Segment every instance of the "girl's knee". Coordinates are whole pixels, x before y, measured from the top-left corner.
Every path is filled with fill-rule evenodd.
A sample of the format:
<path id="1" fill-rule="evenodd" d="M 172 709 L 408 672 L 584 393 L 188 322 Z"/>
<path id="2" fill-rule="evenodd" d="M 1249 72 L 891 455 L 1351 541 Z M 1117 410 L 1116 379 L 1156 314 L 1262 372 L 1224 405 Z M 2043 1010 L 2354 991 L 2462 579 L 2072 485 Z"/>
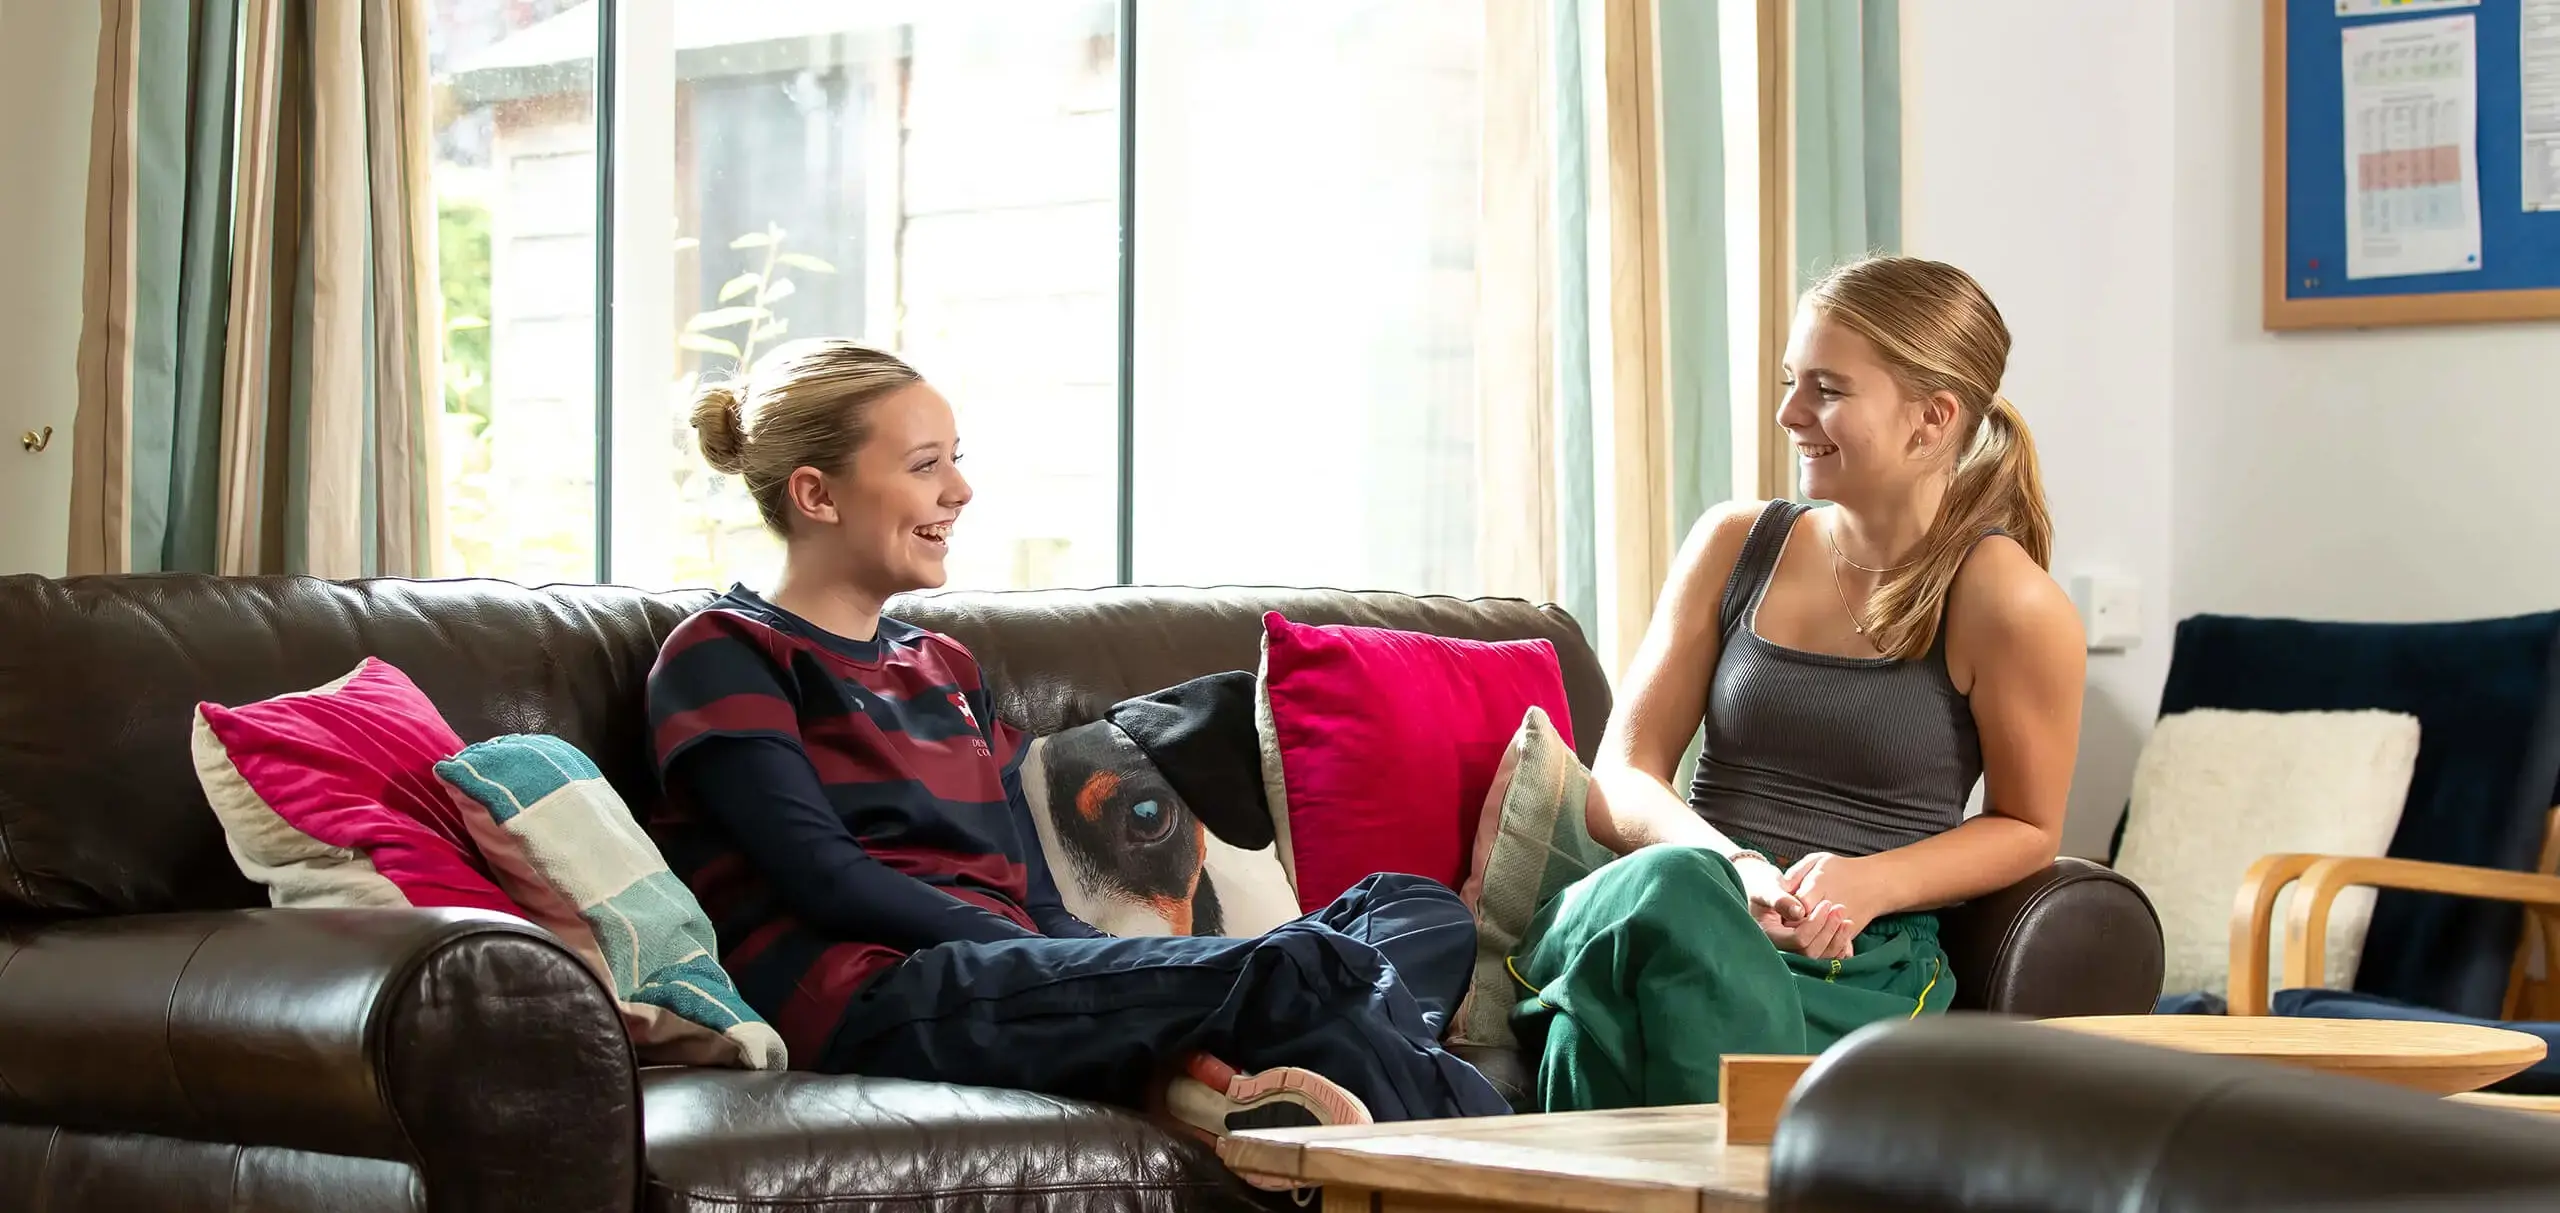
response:
<path id="1" fill-rule="evenodd" d="M 1709 890 L 1735 887 L 1736 881 L 1731 865 L 1719 855 L 1700 847 L 1659 844 L 1640 849 L 1605 866 L 1599 871 L 1613 881 L 1634 881 L 1656 888 Z"/>
<path id="2" fill-rule="evenodd" d="M 1429 900 L 1462 904 L 1457 893 L 1444 884 L 1426 877 L 1401 872 L 1380 872 L 1364 878 L 1353 890 L 1377 901 L 1406 901 Z"/>

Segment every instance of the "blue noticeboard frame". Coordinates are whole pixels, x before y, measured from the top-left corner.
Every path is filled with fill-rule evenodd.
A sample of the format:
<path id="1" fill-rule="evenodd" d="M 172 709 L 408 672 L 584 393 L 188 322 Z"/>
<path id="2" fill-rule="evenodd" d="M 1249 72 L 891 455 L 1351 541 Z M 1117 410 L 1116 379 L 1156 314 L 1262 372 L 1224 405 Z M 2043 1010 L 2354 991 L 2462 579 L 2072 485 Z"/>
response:
<path id="1" fill-rule="evenodd" d="M 2460 8 L 2415 6 L 2413 11 L 2339 17 L 2335 0 L 2266 0 L 2266 150 L 2264 324 L 2269 330 L 2458 323 L 2560 318 L 2560 210 L 2524 211 L 2522 191 L 2520 0 L 2485 0 Z M 2466 272 L 2348 279 L 2342 33 L 2348 27 L 2458 15 L 2472 15 L 2476 32 L 2478 186 L 2482 245 L 2481 269 Z"/>

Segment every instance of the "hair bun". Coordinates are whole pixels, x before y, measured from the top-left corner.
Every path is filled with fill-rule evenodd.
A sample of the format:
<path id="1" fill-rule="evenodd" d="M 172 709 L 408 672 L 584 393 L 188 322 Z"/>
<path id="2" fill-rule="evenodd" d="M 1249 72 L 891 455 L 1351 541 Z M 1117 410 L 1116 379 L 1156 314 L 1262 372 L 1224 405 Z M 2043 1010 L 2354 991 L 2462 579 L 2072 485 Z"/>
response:
<path id="1" fill-rule="evenodd" d="M 743 401 L 736 387 L 730 384 L 711 384 L 699 389 L 690 421 L 696 433 L 697 445 L 707 465 L 715 472 L 731 475 L 742 474 L 747 436 L 744 428 Z"/>

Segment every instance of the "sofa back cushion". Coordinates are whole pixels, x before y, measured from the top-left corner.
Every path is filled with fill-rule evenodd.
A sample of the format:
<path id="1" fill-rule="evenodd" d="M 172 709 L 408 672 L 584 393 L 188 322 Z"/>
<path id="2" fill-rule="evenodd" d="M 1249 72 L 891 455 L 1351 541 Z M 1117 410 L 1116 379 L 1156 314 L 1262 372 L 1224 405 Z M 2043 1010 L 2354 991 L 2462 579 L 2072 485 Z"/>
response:
<path id="1" fill-rule="evenodd" d="M 91 915 L 257 906 L 267 899 L 235 866 L 191 764 L 189 736 L 198 702 L 242 703 L 326 683 L 373 655 L 405 670 L 466 743 L 518 732 L 557 735 L 590 757 L 643 820 L 659 800 L 649 763 L 643 685 L 660 643 L 686 614 L 713 597 L 707 590 L 656 594 L 616 587 L 523 588 L 493 581 L 359 581 L 156 574 L 66 579 L 0 576 L 0 917 Z M 1523 602 L 1305 590 L 1130 589 L 944 594 L 899 600 L 891 613 L 969 645 L 984 666 L 1003 718 L 1036 737 L 1099 718 L 1113 704 L 1206 674 L 1256 668 L 1265 610 L 1300 621 L 1403 628 L 1472 639 L 1550 639 L 1558 647 L 1576 736 L 1588 761 L 1610 706 L 1598 663 L 1569 616 Z"/>
<path id="2" fill-rule="evenodd" d="M 514 732 L 557 734 L 592 756 L 624 793 L 651 785 L 641 693 L 648 666 L 667 631 L 710 594 L 651 595 L 607 586 L 530 590 L 490 581 L 416 582 L 137 575 L 70 579 L 0 578 L 0 762 L 0 914 L 90 915 L 263 905 L 268 898 L 233 863 L 191 763 L 189 738 L 197 703 L 243 704 L 328 683 L 373 655 L 407 672 L 465 743 Z"/>

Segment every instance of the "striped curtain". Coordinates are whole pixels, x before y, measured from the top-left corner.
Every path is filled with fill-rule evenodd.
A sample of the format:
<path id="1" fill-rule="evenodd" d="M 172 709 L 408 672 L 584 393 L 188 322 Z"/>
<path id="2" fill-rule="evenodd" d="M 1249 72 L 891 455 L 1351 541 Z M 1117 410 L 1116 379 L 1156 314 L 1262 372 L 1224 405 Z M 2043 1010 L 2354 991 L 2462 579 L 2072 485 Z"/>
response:
<path id="1" fill-rule="evenodd" d="M 299 572 L 328 577 L 427 574 L 440 547 L 432 425 L 438 405 L 434 229 L 428 181 L 425 6 L 405 0 L 103 0 L 92 141 L 69 571 Z"/>

